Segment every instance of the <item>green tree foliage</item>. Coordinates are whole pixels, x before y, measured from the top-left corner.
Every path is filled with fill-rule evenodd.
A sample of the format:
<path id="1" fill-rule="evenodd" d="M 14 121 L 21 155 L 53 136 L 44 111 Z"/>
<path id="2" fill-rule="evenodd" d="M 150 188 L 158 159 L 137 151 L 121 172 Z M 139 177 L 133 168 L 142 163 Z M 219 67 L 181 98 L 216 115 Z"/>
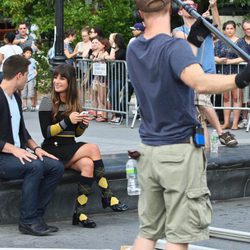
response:
<path id="1" fill-rule="evenodd" d="M 88 25 L 90 26 L 99 25 L 103 28 L 106 35 L 112 32 L 120 32 L 124 34 L 127 39 L 130 34 L 129 28 L 134 22 L 132 17 L 133 3 L 135 1 L 111 0 L 94 1 L 90 4 L 86 4 L 84 0 L 64 0 L 64 23 L 65 29 L 72 27 L 80 31 L 82 27 Z M 55 9 L 54 11 L 55 0 L 0 0 L 0 13 L 2 16 L 11 18 L 12 22 L 17 25 L 19 23 L 24 21 L 31 25 L 33 23 L 39 25 L 39 33 L 47 33 L 52 31 L 54 26 L 54 18 Z"/>
<path id="2" fill-rule="evenodd" d="M 97 25 L 102 26 L 107 37 L 112 32 L 117 32 L 122 33 L 126 41 L 128 40 L 131 35 L 129 28 L 134 22 L 132 15 L 134 8 L 134 0 L 99 0 L 85 1 L 93 3 L 87 5 L 84 0 L 64 0 L 64 17 L 65 29 L 72 27 L 80 31 L 82 27 L 88 25 L 92 26 Z M 54 11 L 55 0 L 0 0 L 0 15 L 11 18 L 11 19 L 15 25 L 22 21 L 25 21 L 30 24 L 33 23 L 39 25 L 39 33 L 53 33 L 54 21 L 54 17 L 55 9 Z M 233 3 L 236 7 L 250 8 L 250 0 L 234 0 Z M 231 2 L 230 0 L 220 0 L 218 3 L 220 7 L 225 6 Z M 204 9 L 205 9 L 209 0 L 197 0 Z"/>

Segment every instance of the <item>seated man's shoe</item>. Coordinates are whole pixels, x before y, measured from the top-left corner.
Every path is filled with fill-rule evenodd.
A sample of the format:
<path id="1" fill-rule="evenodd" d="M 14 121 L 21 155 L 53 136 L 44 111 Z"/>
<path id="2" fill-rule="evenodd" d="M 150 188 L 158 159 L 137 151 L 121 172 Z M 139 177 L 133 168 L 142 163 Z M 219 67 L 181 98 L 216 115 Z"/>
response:
<path id="1" fill-rule="evenodd" d="M 47 225 L 43 218 L 39 218 L 40 223 L 43 225 L 44 225 L 45 228 L 50 230 L 50 232 L 58 232 L 59 230 L 59 228 L 55 226 Z"/>
<path id="2" fill-rule="evenodd" d="M 19 231 L 24 234 L 27 234 L 37 236 L 48 236 L 51 231 L 42 224 L 38 222 L 37 223 L 29 224 L 25 224 L 20 222 L 19 225 Z"/>
<path id="3" fill-rule="evenodd" d="M 110 199 L 106 198 L 102 198 L 102 205 L 104 209 L 108 207 L 110 207 L 113 211 L 118 212 L 122 212 L 127 210 L 128 208 L 129 207 L 125 204 L 122 204 L 116 197 L 112 196 Z"/>

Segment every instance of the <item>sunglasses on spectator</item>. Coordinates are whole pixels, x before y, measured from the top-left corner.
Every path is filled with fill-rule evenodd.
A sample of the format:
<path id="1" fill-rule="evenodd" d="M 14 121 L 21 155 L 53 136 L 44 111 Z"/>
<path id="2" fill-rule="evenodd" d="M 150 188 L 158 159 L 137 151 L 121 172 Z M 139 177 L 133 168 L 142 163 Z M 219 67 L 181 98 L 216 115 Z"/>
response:
<path id="1" fill-rule="evenodd" d="M 193 8 L 197 10 L 198 8 L 198 4 L 196 3 L 192 3 L 194 4 L 185 4 L 188 5 Z M 182 10 L 184 8 L 182 7 L 179 9 Z"/>

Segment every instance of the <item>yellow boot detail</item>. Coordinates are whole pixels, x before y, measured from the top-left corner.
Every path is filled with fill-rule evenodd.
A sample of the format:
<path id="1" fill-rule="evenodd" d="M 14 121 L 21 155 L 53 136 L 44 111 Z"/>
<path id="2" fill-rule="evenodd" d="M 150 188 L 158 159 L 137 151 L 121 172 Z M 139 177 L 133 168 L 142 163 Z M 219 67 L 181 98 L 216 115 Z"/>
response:
<path id="1" fill-rule="evenodd" d="M 88 197 L 87 196 L 83 194 L 83 195 L 78 196 L 77 199 L 78 203 L 81 205 L 83 205 L 87 203 L 88 199 Z"/>
<path id="2" fill-rule="evenodd" d="M 110 204 L 111 206 L 119 204 L 119 200 L 115 197 L 111 197 Z"/>
<path id="3" fill-rule="evenodd" d="M 84 221 L 88 219 L 88 217 L 84 214 L 81 213 L 79 217 L 79 221 Z"/>
<path id="4" fill-rule="evenodd" d="M 103 177 L 99 180 L 98 185 L 102 188 L 107 189 L 108 187 L 108 183 L 106 179 L 106 178 Z"/>

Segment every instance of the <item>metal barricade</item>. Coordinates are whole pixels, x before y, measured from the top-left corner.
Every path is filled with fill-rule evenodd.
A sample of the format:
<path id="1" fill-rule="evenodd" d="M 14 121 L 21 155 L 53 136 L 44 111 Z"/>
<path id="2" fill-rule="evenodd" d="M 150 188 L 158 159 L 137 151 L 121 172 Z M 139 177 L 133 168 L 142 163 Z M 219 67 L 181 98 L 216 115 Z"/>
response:
<path id="1" fill-rule="evenodd" d="M 245 110 L 249 112 L 250 108 L 248 105 L 249 101 L 250 103 L 249 87 L 249 86 L 243 89 L 244 90 L 238 89 L 232 90 L 228 92 L 225 92 L 219 95 L 215 94 L 213 94 L 212 99 L 213 105 L 214 103 L 214 108 L 218 110 L 237 110 L 240 112 L 241 110 Z M 244 63 L 239 63 L 241 64 L 217 64 L 216 66 L 217 74 L 236 74 L 243 70 L 246 66 L 248 64 Z M 248 126 L 247 131 L 250 130 Z M 249 120 L 248 118 L 248 122 L 249 124 Z M 220 84 L 219 81 L 218 84 Z"/>
<path id="2" fill-rule="evenodd" d="M 80 95 L 83 108 L 87 110 L 92 113 L 101 114 L 108 119 L 109 113 L 115 114 L 119 114 L 126 117 L 126 126 L 128 126 L 129 105 L 128 104 L 128 81 L 127 66 L 126 61 L 114 60 L 98 60 L 80 59 L 76 61 L 77 71 L 77 76 Z"/>

